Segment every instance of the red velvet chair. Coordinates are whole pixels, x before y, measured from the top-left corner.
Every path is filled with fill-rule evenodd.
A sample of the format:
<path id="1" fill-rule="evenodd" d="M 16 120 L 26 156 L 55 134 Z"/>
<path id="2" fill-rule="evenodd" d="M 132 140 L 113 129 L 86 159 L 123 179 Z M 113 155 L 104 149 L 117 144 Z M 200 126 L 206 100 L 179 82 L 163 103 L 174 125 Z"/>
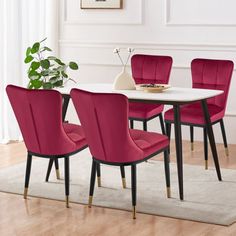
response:
<path id="1" fill-rule="evenodd" d="M 64 158 L 65 166 L 65 184 L 66 206 L 69 207 L 69 156 L 70 156 L 82 150 L 88 146 L 81 126 L 67 123 L 62 124 L 62 97 L 59 92 L 51 90 L 30 90 L 11 85 L 8 85 L 6 89 L 9 99 L 19 125 L 28 152 L 27 157 L 24 197 L 26 200 L 27 196 L 30 176 L 31 168 L 32 156 L 36 156 L 45 158 L 49 158 L 53 160 L 60 158 Z"/>
<path id="2" fill-rule="evenodd" d="M 101 163 L 123 167 L 129 165 L 131 166 L 132 203 L 133 207 L 133 218 L 135 218 L 136 194 L 136 164 L 144 161 L 164 151 L 164 157 L 167 192 L 168 197 L 170 197 L 170 185 L 169 168 L 168 153 L 169 141 L 167 136 L 156 133 L 147 132 L 139 130 L 129 130 L 128 125 L 128 100 L 124 95 L 118 94 L 112 94 L 92 93 L 76 89 L 72 89 L 70 94 L 78 115 L 78 116 L 83 127 L 90 151 L 93 157 L 93 161 L 91 175 L 89 197 L 89 206 L 91 206 L 94 189 L 94 186 L 96 174 L 96 168 L 97 164 Z"/>
<path id="3" fill-rule="evenodd" d="M 164 84 L 168 84 L 170 76 L 170 73 L 172 65 L 172 58 L 168 56 L 146 55 L 137 54 L 132 56 L 131 61 L 132 75 L 134 79 L 136 84 L 149 84 L 153 83 Z M 129 102 L 129 113 L 130 127 L 133 128 L 134 126 L 134 121 L 143 121 L 143 130 L 147 131 L 147 122 L 152 119 L 159 117 L 162 133 L 165 134 L 165 130 L 162 113 L 164 105 L 158 104 L 152 104 L 137 102 Z"/>
<path id="4" fill-rule="evenodd" d="M 226 151 L 226 155 L 228 155 L 227 141 L 224 127 L 223 118 L 225 114 L 226 106 L 230 84 L 232 76 L 234 64 L 232 61 L 226 60 L 197 59 L 194 59 L 191 64 L 192 80 L 192 88 L 211 89 L 216 89 L 225 91 L 223 94 L 207 100 L 210 118 L 213 125 L 217 123 L 220 123 L 224 144 Z M 207 170 L 208 166 L 208 152 L 207 135 L 207 131 L 203 114 L 202 108 L 200 103 L 196 102 L 196 103 L 181 106 L 180 112 L 181 116 L 181 124 L 190 126 L 191 146 L 192 151 L 193 149 L 193 126 L 202 127 L 204 131 L 204 145 L 205 167 Z M 164 119 L 165 117 L 166 128 L 168 136 L 170 136 L 171 123 L 173 123 L 173 109 L 169 109 L 165 114 Z"/>

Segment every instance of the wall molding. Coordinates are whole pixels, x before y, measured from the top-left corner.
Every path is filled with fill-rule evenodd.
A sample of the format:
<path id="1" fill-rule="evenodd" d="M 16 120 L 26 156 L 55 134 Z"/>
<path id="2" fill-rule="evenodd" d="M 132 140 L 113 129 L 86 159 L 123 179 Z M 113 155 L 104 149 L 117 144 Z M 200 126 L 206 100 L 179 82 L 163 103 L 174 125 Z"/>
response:
<path id="1" fill-rule="evenodd" d="M 171 0 L 166 0 L 165 5 L 165 24 L 166 26 L 177 27 L 236 27 L 236 23 L 207 23 L 209 22 L 203 23 L 198 23 L 192 22 L 194 23 L 188 22 L 187 23 L 181 22 L 173 22 L 171 19 Z"/>
<path id="2" fill-rule="evenodd" d="M 166 50 L 183 51 L 181 50 L 188 51 L 205 51 L 226 52 L 236 52 L 236 44 L 207 44 L 185 43 L 164 43 L 144 42 L 146 43 L 140 42 L 100 42 L 96 41 L 86 42 L 75 40 L 66 40 L 60 39 L 59 42 L 60 46 L 67 46 L 81 48 L 106 48 L 108 49 L 113 48 L 118 46 L 121 48 L 133 47 L 133 48 L 141 50 Z"/>

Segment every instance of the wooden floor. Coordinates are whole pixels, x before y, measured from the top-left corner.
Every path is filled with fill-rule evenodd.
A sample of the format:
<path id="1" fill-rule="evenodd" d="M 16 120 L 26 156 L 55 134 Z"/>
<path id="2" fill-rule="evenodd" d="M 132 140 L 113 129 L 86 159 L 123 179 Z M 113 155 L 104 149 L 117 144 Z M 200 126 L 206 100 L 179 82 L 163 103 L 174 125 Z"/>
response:
<path id="1" fill-rule="evenodd" d="M 148 215 L 137 213 L 137 220 L 132 220 L 130 212 L 93 207 L 90 210 L 87 206 L 76 204 L 71 204 L 71 208 L 66 209 L 64 202 L 34 198 L 30 197 L 27 201 L 23 200 L 22 196 L 12 194 L 0 193 L 0 236 L 11 235 L 22 235 L 26 236 L 41 235 L 64 235 L 78 235 L 84 236 L 89 235 L 114 236 L 118 235 L 123 236 L 127 235 L 131 236 L 156 235 L 164 236 L 185 235 L 205 235 L 209 236 L 236 235 L 236 224 L 227 227 L 175 219 Z M 21 162 L 25 161 L 25 155 L 26 151 L 23 143 L 14 143 L 6 145 L 0 145 L 1 160 L 0 163 L 0 169 Z M 194 153 L 190 151 L 190 146 L 188 142 L 184 142 L 184 162 L 197 165 L 204 165 L 203 156 L 203 147 L 202 143 L 196 141 Z M 236 170 L 236 145 L 229 146 L 230 154 L 228 158 L 225 155 L 223 145 L 217 145 L 221 167 L 228 168 L 232 168 Z M 172 145 L 171 154 L 171 161 L 175 161 L 174 150 L 174 145 Z M 212 161 L 208 164 L 212 166 Z"/>

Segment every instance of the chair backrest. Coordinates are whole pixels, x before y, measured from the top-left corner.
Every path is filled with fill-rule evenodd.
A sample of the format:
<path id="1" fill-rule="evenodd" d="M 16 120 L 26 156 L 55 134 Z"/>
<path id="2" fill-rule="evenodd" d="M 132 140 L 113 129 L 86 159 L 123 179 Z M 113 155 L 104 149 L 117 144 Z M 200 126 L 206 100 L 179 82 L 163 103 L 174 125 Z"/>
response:
<path id="1" fill-rule="evenodd" d="M 170 75 L 172 64 L 173 59 L 169 56 L 149 55 L 147 55 L 137 54 L 132 56 L 131 61 L 132 75 L 136 83 L 136 84 L 140 84 L 144 83 L 145 84 L 149 83 L 168 84 L 169 82 Z"/>
<path id="2" fill-rule="evenodd" d="M 207 100 L 208 104 L 213 104 L 218 106 L 223 109 L 225 109 L 227 101 L 229 89 L 233 71 L 234 65 L 233 61 L 227 60 L 204 59 L 196 59 L 192 60 L 191 64 L 192 82 L 192 87 L 195 88 L 211 89 L 222 90 L 224 91 L 224 93 L 220 95 L 210 99 Z"/>
<path id="3" fill-rule="evenodd" d="M 143 156 L 143 151 L 135 144 L 130 135 L 128 125 L 128 103 L 127 99 L 124 95 L 116 94 L 92 93 L 77 89 L 72 89 L 70 94 L 82 126 L 84 131 L 91 154 L 97 159 L 103 161 L 113 163 L 118 163 L 131 162 Z"/>
<path id="4" fill-rule="evenodd" d="M 60 93 L 56 91 L 50 90 L 31 90 L 19 87 L 12 85 L 8 85 L 6 89 L 9 99 L 19 125 L 26 146 L 28 150 L 34 153 L 45 155 L 58 155 L 65 154 L 69 152 L 76 146 L 74 142 L 67 136 L 63 128 L 62 121 L 62 98 Z"/>

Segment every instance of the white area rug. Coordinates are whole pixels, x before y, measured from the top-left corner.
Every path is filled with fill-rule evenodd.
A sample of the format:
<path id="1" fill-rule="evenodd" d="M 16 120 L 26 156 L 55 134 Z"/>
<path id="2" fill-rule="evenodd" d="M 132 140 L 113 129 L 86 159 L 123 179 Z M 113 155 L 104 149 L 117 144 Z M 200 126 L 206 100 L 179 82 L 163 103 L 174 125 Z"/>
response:
<path id="1" fill-rule="evenodd" d="M 147 164 L 146 162 L 137 165 L 137 212 L 203 222 L 224 225 L 229 225 L 236 221 L 236 170 L 232 170 L 222 169 L 222 182 L 218 182 L 215 170 L 212 168 L 206 171 L 203 166 L 184 165 L 184 185 L 185 201 L 179 201 L 176 164 L 171 162 L 171 182 L 172 198 L 166 199 L 166 192 L 164 172 L 164 165 L 162 161 L 154 161 L 150 160 Z M 122 186 L 119 167 L 101 165 L 102 184 L 102 188 L 95 187 L 93 204 L 97 206 L 127 210 L 131 210 L 130 170 L 130 167 L 126 167 L 126 171 L 127 189 L 123 189 Z M 50 182 L 44 182 L 48 163 L 48 159 L 38 158 L 34 158 L 32 162 L 32 167 L 29 191 L 29 196 L 34 196 L 52 199 L 64 200 L 64 180 L 56 180 L 54 168 L 52 170 Z M 91 165 L 91 159 L 88 149 L 70 158 L 70 170 L 71 174 L 70 193 L 70 201 L 78 203 L 87 204 Z M 5 169 L 0 169 L 0 191 L 14 193 L 23 193 L 25 168 L 25 162 Z M 60 169 L 61 175 L 63 178 L 63 160 L 60 160 Z"/>

